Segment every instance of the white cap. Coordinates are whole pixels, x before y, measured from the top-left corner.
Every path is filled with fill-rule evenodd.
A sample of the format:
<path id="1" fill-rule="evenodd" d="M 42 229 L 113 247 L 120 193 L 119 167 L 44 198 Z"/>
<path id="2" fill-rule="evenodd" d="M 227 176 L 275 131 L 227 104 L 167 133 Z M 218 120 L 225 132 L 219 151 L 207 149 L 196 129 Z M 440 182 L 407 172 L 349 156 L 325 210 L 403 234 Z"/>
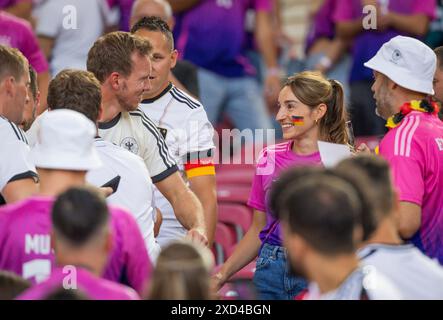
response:
<path id="1" fill-rule="evenodd" d="M 434 95 L 433 84 L 434 75 L 436 70 L 437 61 L 435 53 L 427 46 L 419 40 L 409 37 L 397 36 L 385 43 L 383 45 L 374 57 L 364 64 L 365 66 L 381 73 L 385 75 L 400 86 L 413 91 L 427 94 Z"/>
<path id="2" fill-rule="evenodd" d="M 96 127 L 92 121 L 82 114 L 78 112 L 66 109 L 59 109 L 44 113 L 40 118 L 40 127 L 37 133 L 37 143 L 31 151 L 31 158 L 36 167 L 51 169 L 82 171 L 86 171 L 97 168 L 102 164 L 95 148 L 94 141 L 96 133 Z"/>

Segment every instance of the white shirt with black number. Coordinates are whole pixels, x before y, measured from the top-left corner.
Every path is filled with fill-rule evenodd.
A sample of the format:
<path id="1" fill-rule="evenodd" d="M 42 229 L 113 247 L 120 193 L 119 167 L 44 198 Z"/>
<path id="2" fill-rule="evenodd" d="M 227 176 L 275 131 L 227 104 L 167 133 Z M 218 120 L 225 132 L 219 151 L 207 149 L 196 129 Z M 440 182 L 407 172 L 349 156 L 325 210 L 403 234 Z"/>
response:
<path id="1" fill-rule="evenodd" d="M 214 130 L 201 103 L 176 87 L 171 84 L 165 90 L 156 97 L 143 100 L 139 107 L 155 124 L 165 139 L 171 155 L 177 163 L 179 169 L 185 181 L 184 164 L 189 157 L 195 159 L 194 154 L 199 154 L 203 156 L 208 154 L 212 154 L 215 148 L 213 140 Z M 163 221 L 157 241 L 163 247 L 173 240 L 182 237 L 186 234 L 186 230 L 176 218 L 171 205 L 156 188 L 155 193 L 156 206 L 162 211 Z"/>
<path id="2" fill-rule="evenodd" d="M 35 167 L 29 159 L 29 154 L 30 150 L 25 133 L 16 125 L 0 115 L 0 194 L 7 184 L 11 182 L 23 179 L 31 178 L 38 182 L 38 176 Z"/>
<path id="3" fill-rule="evenodd" d="M 88 182 L 99 187 L 103 185 L 115 177 L 120 176 L 120 182 L 115 193 L 107 197 L 107 203 L 122 207 L 128 210 L 134 217 L 139 227 L 151 260 L 154 262 L 159 254 L 160 248 L 154 237 L 154 223 L 153 216 L 154 212 L 153 203 L 153 185 L 148 171 L 142 159 L 126 150 L 100 138 L 96 138 L 95 143 L 96 149 L 103 164 L 101 167 L 88 172 L 86 177 Z"/>
<path id="4" fill-rule="evenodd" d="M 130 112 L 123 112 L 118 115 L 111 121 L 104 123 L 99 123 L 99 134 L 102 138 L 126 149 L 142 158 L 150 174 L 153 183 L 159 182 L 173 174 L 178 170 L 176 163 L 169 153 L 166 143 L 154 124 L 140 109 Z"/>

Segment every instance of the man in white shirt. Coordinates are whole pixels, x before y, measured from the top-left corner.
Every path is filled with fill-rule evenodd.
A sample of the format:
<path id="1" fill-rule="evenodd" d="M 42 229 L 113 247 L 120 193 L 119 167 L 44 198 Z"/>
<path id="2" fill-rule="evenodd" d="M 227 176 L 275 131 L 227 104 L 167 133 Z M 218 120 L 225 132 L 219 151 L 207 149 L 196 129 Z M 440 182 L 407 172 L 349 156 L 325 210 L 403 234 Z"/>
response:
<path id="1" fill-rule="evenodd" d="M 38 177 L 34 165 L 28 161 L 29 147 L 25 134 L 18 126 L 23 122 L 23 112 L 26 104 L 29 99 L 28 92 L 28 88 L 30 84 L 29 67 L 27 60 L 17 49 L 8 48 L 4 46 L 0 46 L 0 158 L 0 204 L 11 203 L 21 200 L 36 192 L 37 188 Z"/>
<path id="2" fill-rule="evenodd" d="M 98 39 L 88 53 L 87 69 L 94 74 L 101 84 L 103 112 L 99 119 L 99 134 L 106 140 L 123 147 L 142 157 L 151 176 L 152 181 L 171 204 L 178 220 L 188 231 L 188 236 L 197 241 L 207 244 L 207 238 L 203 210 L 200 202 L 193 192 L 186 186 L 178 171 L 178 167 L 169 153 L 166 143 L 154 124 L 138 107 L 144 93 L 150 89 L 151 69 L 150 55 L 152 47 L 148 41 L 125 32 L 112 32 Z"/>
<path id="3" fill-rule="evenodd" d="M 402 297 L 398 289 L 380 272 L 374 272 L 360 263 L 355 251 L 363 237 L 361 198 L 355 184 L 346 179 L 328 171 L 321 169 L 311 171 L 304 168 L 297 168 L 282 175 L 279 181 L 274 185 L 271 196 L 272 210 L 281 219 L 285 246 L 288 252 L 294 273 L 299 273 L 310 281 L 308 291 L 298 298 L 305 299 L 352 300 L 360 300 L 401 299 Z"/>
<path id="4" fill-rule="evenodd" d="M 151 260 L 155 261 L 160 249 L 154 237 L 154 223 L 153 218 L 154 210 L 152 205 L 153 187 L 149 173 L 141 158 L 122 148 L 97 136 L 95 140 L 95 146 L 103 166 L 88 171 L 86 178 L 89 183 L 99 187 L 116 177 L 120 175 L 120 180 L 113 193 L 107 198 L 107 202 L 128 209 L 134 217 L 139 227 Z M 93 74 L 86 71 L 67 69 L 59 73 L 50 83 L 48 93 L 48 104 L 49 110 L 68 109 L 81 113 L 96 124 L 101 112 L 101 91 L 100 84 Z"/>
<path id="5" fill-rule="evenodd" d="M 155 123 L 165 140 L 171 155 L 176 161 L 182 176 L 202 203 L 204 212 L 209 244 L 211 245 L 214 237 L 217 215 L 217 206 L 215 172 L 212 156 L 214 148 L 213 135 L 214 130 L 201 103 L 173 85 L 170 81 L 169 75 L 176 62 L 178 53 L 174 48 L 173 36 L 167 24 L 160 18 L 152 16 L 143 18 L 136 22 L 130 32 L 148 40 L 154 48 L 151 54 L 152 69 L 151 78 L 151 89 L 144 94 L 140 109 Z M 163 214 L 163 223 L 157 239 L 162 247 L 185 235 L 186 231 L 176 218 L 173 209 L 167 200 L 156 190 L 156 205 Z"/>
<path id="6" fill-rule="evenodd" d="M 443 299 L 443 269 L 438 262 L 428 257 L 412 244 L 405 244 L 400 238 L 397 225 L 398 207 L 396 194 L 392 185 L 390 169 L 386 161 L 378 157 L 367 155 L 362 155 L 342 161 L 338 166 L 338 170 L 349 173 L 359 171 L 368 176 L 371 188 L 374 192 L 374 210 L 368 212 L 373 214 L 378 226 L 367 242 L 359 249 L 358 254 L 363 264 L 370 267 L 375 271 L 381 272 L 387 276 L 401 292 L 402 296 L 406 299 Z"/>

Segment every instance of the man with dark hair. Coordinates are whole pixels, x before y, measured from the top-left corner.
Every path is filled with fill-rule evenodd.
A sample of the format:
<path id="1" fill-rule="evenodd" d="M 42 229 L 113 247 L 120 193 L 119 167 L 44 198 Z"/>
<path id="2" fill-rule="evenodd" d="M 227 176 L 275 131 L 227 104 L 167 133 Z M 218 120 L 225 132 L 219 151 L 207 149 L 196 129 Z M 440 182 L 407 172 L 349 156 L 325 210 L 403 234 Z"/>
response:
<path id="1" fill-rule="evenodd" d="M 22 300 L 37 300 L 45 298 L 50 293 L 62 285 L 65 289 L 80 290 L 92 299 L 109 300 L 131 300 L 138 299 L 137 294 L 131 289 L 122 285 L 100 278 L 106 266 L 113 245 L 111 229 L 110 214 L 104 198 L 95 191 L 84 188 L 71 188 L 57 197 L 52 209 L 52 229 L 51 240 L 55 254 L 55 258 L 58 268 L 52 271 L 50 277 L 45 281 L 28 290 L 17 299 Z"/>
<path id="2" fill-rule="evenodd" d="M 72 187 L 84 186 L 86 182 L 86 172 L 97 168 L 102 164 L 94 145 L 96 133 L 96 126 L 82 114 L 71 110 L 64 109 L 47 112 L 40 118 L 40 127 L 38 131 L 38 142 L 31 152 L 31 158 L 38 170 L 41 178 L 39 194 L 28 199 L 16 205 L 1 207 L 0 212 L 0 269 L 10 270 L 29 280 L 34 284 L 42 282 L 48 277 L 55 266 L 54 255 L 51 249 L 51 229 L 50 212 L 55 197 Z M 115 207 L 110 207 L 113 239 L 112 252 L 108 263 L 103 274 L 103 278 L 116 282 L 122 282 L 134 288 L 137 292 L 142 293 L 151 272 L 151 265 L 144 242 L 134 218 L 125 210 Z"/>
<path id="3" fill-rule="evenodd" d="M 29 74 L 29 65 L 26 59 L 18 50 L 0 46 L 0 148 L 1 152 L 0 161 L 0 204 L 11 203 L 21 200 L 36 192 L 38 179 L 35 167 L 30 163 L 27 158 L 29 151 L 28 142 L 23 131 L 17 126 L 22 123 L 25 106 L 29 99 L 28 93 L 28 89 L 30 81 Z"/>
<path id="4" fill-rule="evenodd" d="M 132 7 L 130 22 L 130 28 L 132 28 L 138 21 L 144 17 L 149 17 L 154 16 L 159 18 L 166 22 L 171 31 L 174 29 L 175 21 L 170 4 L 165 0 L 136 0 Z M 197 74 L 197 67 L 188 61 L 179 58 L 169 74 L 170 81 L 178 88 L 198 99 L 199 97 L 199 88 Z"/>
<path id="5" fill-rule="evenodd" d="M 99 133 L 101 137 L 142 157 L 151 175 L 152 181 L 171 204 L 178 220 L 188 231 L 188 236 L 197 241 L 207 244 L 206 228 L 204 222 L 204 216 L 201 204 L 195 195 L 185 184 L 178 171 L 177 165 L 171 156 L 164 140 L 156 126 L 138 107 L 144 93 L 150 89 L 151 65 L 149 58 L 152 48 L 148 41 L 136 36 L 123 32 L 112 32 L 98 39 L 89 51 L 87 65 L 88 70 L 94 73 L 101 85 L 103 111 L 99 120 Z"/>
<path id="6" fill-rule="evenodd" d="M 29 100 L 26 102 L 22 121 L 20 126 L 26 133 L 30 129 L 32 125 L 36 118 L 36 113 L 38 109 L 39 111 L 40 105 L 40 92 L 38 88 L 37 79 L 37 75 L 35 71 L 32 66 L 29 66 L 30 81 L 29 92 Z"/>
<path id="7" fill-rule="evenodd" d="M 166 22 L 159 18 L 154 16 L 141 18 L 134 26 L 130 32 L 150 41 L 153 47 L 151 55 L 152 71 L 151 89 L 144 94 L 140 108 L 156 125 L 162 133 L 168 147 L 188 185 L 202 203 L 204 212 L 209 245 L 211 246 L 214 237 L 217 215 L 215 172 L 212 155 L 215 148 L 213 141 L 213 128 L 207 117 L 205 110 L 201 103 L 173 85 L 169 79 L 169 75 L 177 60 L 177 52 L 174 48 L 174 41 L 173 36 Z M 157 190 L 155 203 L 163 215 L 163 225 L 157 238 L 162 248 L 171 241 L 184 236 L 186 231 L 174 215 L 174 211 L 169 202 Z"/>
<path id="8" fill-rule="evenodd" d="M 6 271 L 0 270 L 0 300 L 12 300 L 14 299 L 30 287 L 32 284 L 14 273 Z"/>
<path id="9" fill-rule="evenodd" d="M 368 273 L 365 268 L 360 266 L 355 251 L 362 239 L 361 210 L 361 203 L 357 192 L 352 184 L 338 176 L 326 172 L 322 174 L 317 173 L 298 176 L 303 178 L 293 181 L 287 180 L 288 184 L 278 192 L 273 192 L 273 196 L 277 197 L 279 216 L 282 220 L 282 225 L 284 240 L 294 271 L 306 277 L 311 283 L 304 299 L 343 299 L 348 300 L 371 299 L 399 299 L 400 295 L 394 286 L 379 273 Z"/>
<path id="10" fill-rule="evenodd" d="M 341 161 L 337 167 L 338 171 L 357 176 L 365 175 L 370 179 L 368 187 L 375 191 L 375 198 L 373 202 L 374 210 L 368 212 L 373 215 L 378 227 L 364 246 L 359 249 L 358 255 L 364 264 L 371 267 L 376 271 L 380 271 L 390 279 L 396 287 L 400 289 L 404 298 L 413 300 L 420 299 L 443 299 L 443 287 L 435 284 L 443 283 L 443 268 L 435 261 L 426 256 L 411 244 L 404 244 L 398 233 L 397 223 L 398 207 L 396 194 L 392 185 L 388 163 L 380 157 L 361 155 Z"/>

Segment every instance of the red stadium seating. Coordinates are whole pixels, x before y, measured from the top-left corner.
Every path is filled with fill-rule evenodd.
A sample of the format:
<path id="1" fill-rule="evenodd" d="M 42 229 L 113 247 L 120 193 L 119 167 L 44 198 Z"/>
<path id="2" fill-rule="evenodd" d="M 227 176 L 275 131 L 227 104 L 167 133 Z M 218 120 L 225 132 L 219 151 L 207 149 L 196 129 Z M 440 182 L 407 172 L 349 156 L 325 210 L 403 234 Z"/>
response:
<path id="1" fill-rule="evenodd" d="M 244 235 L 250 227 L 252 221 L 252 217 L 251 210 L 244 205 L 227 203 L 220 203 L 218 208 L 219 216 L 218 221 L 223 223 L 231 227 L 231 232 L 236 240 L 237 243 L 242 239 Z"/>
<path id="2" fill-rule="evenodd" d="M 228 251 L 235 243 L 235 239 L 232 234 L 228 226 L 221 223 L 217 223 L 214 242 L 213 251 L 215 258 L 216 265 L 220 265 L 227 259 L 228 255 Z"/>
<path id="3" fill-rule="evenodd" d="M 219 170 L 217 172 L 216 178 L 218 184 L 242 184 L 250 186 L 252 183 L 255 172 L 256 171 L 252 168 L 247 169 L 243 168 L 236 168 L 228 169 L 227 164 L 225 169 Z"/>
<path id="4" fill-rule="evenodd" d="M 251 185 L 247 186 L 248 185 L 225 184 L 217 184 L 217 196 L 219 204 L 224 202 L 246 204 L 248 200 L 251 187 Z"/>

